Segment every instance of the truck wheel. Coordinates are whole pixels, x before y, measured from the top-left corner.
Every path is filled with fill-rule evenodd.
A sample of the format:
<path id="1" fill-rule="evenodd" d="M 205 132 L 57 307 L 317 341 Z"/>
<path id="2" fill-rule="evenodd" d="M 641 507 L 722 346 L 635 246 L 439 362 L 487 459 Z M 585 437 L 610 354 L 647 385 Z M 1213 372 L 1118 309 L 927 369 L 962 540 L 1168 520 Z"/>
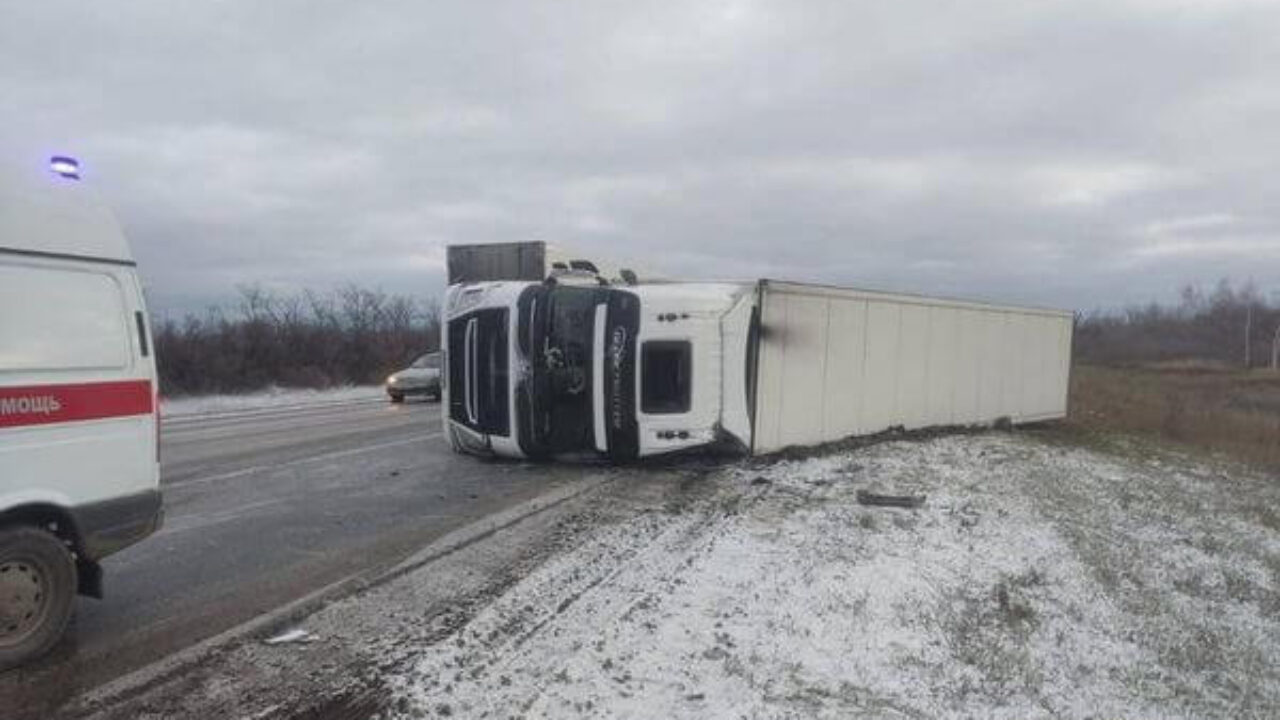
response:
<path id="1" fill-rule="evenodd" d="M 32 527 L 18 527 L 0 530 L 0 670 L 8 669 L 48 652 L 60 639 L 72 613 L 76 586 L 74 560 L 65 545 L 52 533 Z"/>

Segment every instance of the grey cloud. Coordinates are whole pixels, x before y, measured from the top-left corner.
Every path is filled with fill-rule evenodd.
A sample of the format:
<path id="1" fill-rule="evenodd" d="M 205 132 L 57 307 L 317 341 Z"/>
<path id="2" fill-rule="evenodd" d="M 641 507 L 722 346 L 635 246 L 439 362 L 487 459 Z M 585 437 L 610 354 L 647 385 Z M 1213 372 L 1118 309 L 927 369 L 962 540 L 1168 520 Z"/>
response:
<path id="1" fill-rule="evenodd" d="M 78 152 L 128 227 L 156 305 L 185 310 L 227 296 L 239 282 L 298 288 L 349 281 L 424 294 L 440 289 L 445 243 L 540 238 L 668 274 L 731 276 L 769 275 L 1086 308 L 1171 296 L 1177 285 L 1230 275 L 1280 290 L 1279 129 L 1280 8 L 1261 2 L 1145 2 L 1102 3 L 425 3 L 12 3 L 0 28 L 0 100 L 5 144 Z"/>

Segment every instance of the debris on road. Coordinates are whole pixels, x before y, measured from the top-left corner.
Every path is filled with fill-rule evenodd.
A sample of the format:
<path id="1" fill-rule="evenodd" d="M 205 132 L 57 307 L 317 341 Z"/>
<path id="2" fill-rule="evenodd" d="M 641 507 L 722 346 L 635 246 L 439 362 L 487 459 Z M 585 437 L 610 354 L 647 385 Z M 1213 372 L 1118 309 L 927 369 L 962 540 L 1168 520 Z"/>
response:
<path id="1" fill-rule="evenodd" d="M 856 500 L 860 505 L 894 507 L 912 509 L 922 507 L 926 499 L 925 495 L 890 495 L 874 493 L 859 489 L 856 494 Z"/>
<path id="2" fill-rule="evenodd" d="M 305 630 L 297 628 L 285 632 L 265 640 L 264 643 L 268 645 L 274 645 L 296 643 L 310 643 L 320 639 Z"/>

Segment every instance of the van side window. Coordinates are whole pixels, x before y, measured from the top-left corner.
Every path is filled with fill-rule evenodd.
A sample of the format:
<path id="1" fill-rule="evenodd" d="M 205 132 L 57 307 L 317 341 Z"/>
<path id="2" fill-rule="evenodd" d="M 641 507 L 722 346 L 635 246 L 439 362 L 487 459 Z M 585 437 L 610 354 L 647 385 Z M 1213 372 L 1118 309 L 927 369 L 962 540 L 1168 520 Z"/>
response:
<path id="1" fill-rule="evenodd" d="M 124 368 L 130 363 L 130 327 L 121 287 L 112 276 L 100 273 L 0 264 L 0 364 L 0 371 L 32 371 Z"/>
<path id="2" fill-rule="evenodd" d="M 149 357 L 149 344 L 147 334 L 147 325 L 142 311 L 135 311 L 134 315 L 136 323 L 136 327 L 138 335 L 141 357 Z"/>
<path id="3" fill-rule="evenodd" d="M 650 341 L 643 343 L 641 351 L 641 411 L 647 414 L 672 414 L 689 412 L 691 402 L 691 344 L 686 341 Z"/>

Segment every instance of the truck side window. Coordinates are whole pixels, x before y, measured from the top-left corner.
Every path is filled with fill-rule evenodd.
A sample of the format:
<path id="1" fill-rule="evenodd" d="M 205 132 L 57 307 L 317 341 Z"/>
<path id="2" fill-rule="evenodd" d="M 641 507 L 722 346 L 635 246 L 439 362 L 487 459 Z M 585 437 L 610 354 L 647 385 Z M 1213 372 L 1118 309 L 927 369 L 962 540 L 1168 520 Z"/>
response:
<path id="1" fill-rule="evenodd" d="M 691 344 L 686 341 L 650 341 L 643 343 L 641 351 L 641 411 L 647 414 L 672 414 L 689 412 L 691 403 L 691 375 L 692 371 Z"/>

